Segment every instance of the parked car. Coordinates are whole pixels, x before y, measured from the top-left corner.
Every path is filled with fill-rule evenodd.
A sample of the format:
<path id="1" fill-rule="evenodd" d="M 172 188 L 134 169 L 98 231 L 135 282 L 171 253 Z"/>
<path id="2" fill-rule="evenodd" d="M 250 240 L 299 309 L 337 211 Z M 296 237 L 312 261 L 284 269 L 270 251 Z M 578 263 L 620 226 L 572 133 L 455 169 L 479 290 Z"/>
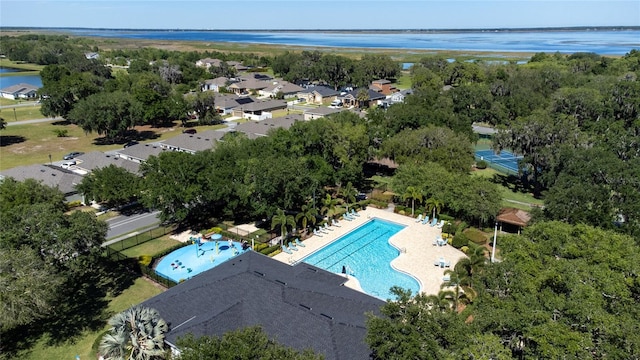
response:
<path id="1" fill-rule="evenodd" d="M 183 133 L 190 134 L 196 134 L 197 132 L 197 130 L 192 128 L 188 129 L 183 130 Z"/>
<path id="2" fill-rule="evenodd" d="M 62 163 L 61 166 L 64 169 L 70 169 L 71 167 L 76 165 L 76 161 L 74 160 L 69 160 Z"/>
<path id="3" fill-rule="evenodd" d="M 358 201 L 362 201 L 367 199 L 367 195 L 364 193 L 358 193 L 356 196 L 356 200 Z"/>
<path id="4" fill-rule="evenodd" d="M 333 100 L 330 105 L 331 108 L 339 108 L 343 106 L 343 103 L 339 100 Z"/>
<path id="5" fill-rule="evenodd" d="M 75 158 L 79 156 L 85 154 L 82 152 L 72 152 L 63 156 L 63 160 L 70 160 Z"/>

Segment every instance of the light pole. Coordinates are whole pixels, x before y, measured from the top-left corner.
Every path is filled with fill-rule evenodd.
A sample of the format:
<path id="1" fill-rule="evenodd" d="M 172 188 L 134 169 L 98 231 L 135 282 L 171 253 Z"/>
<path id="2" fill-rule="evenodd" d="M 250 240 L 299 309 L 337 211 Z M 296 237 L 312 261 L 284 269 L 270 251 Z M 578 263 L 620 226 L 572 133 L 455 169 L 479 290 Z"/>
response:
<path id="1" fill-rule="evenodd" d="M 16 108 L 14 107 L 13 109 L 14 113 L 14 118 L 16 122 L 17 120 Z"/>
<path id="2" fill-rule="evenodd" d="M 495 261 L 495 255 L 497 236 L 497 231 L 498 223 L 497 221 L 495 222 L 494 237 L 492 246 L 491 263 L 494 263 Z"/>

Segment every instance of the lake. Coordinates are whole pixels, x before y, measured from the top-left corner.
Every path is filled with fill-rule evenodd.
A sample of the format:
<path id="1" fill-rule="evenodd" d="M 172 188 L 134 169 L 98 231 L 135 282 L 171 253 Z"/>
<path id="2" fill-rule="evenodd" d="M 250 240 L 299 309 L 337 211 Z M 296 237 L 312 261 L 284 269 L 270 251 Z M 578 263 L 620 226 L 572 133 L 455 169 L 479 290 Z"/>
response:
<path id="1" fill-rule="evenodd" d="M 162 40 L 170 40 L 267 44 L 324 47 L 396 49 L 441 50 L 501 52 L 559 52 L 563 53 L 592 52 L 604 55 L 623 55 L 635 48 L 640 48 L 640 30 L 604 30 L 600 29 L 563 31 L 539 30 L 522 31 L 486 30 L 455 32 L 429 32 L 407 31 L 372 32 L 350 32 L 240 31 L 150 30 L 108 30 L 86 29 L 65 29 L 65 31 L 84 36 Z"/>
<path id="2" fill-rule="evenodd" d="M 0 89 L 4 89 L 4 88 L 22 83 L 29 84 L 38 87 L 42 87 L 42 83 L 41 79 L 39 75 L 26 75 L 22 76 L 0 76 Z"/>

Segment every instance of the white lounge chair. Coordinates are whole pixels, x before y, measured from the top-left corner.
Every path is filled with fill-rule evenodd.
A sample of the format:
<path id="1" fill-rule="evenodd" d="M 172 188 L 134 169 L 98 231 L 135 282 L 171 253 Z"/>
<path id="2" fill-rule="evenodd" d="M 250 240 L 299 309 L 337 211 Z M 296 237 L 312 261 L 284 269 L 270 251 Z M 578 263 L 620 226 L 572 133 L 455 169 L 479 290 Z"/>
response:
<path id="1" fill-rule="evenodd" d="M 314 235 L 319 237 L 323 237 L 322 236 L 318 230 L 314 229 L 313 232 Z"/>
<path id="2" fill-rule="evenodd" d="M 353 219 L 352 217 L 345 213 L 344 212 L 343 217 L 344 219 L 348 221 L 352 221 Z"/>
<path id="3" fill-rule="evenodd" d="M 425 216 L 423 220 L 422 221 L 422 225 L 424 225 L 428 223 L 429 223 L 430 216 L 429 218 L 429 216 Z"/>
<path id="4" fill-rule="evenodd" d="M 433 218 L 430 224 L 428 224 L 432 227 L 433 227 L 438 223 L 438 219 L 437 218 Z"/>
<path id="5" fill-rule="evenodd" d="M 298 251 L 297 247 L 293 244 L 295 243 L 288 243 L 290 244 L 286 247 L 289 249 L 294 251 Z"/>
<path id="6" fill-rule="evenodd" d="M 447 282 L 451 280 L 450 276 L 449 275 L 445 275 L 444 277 L 443 275 L 443 281 Z"/>
<path id="7" fill-rule="evenodd" d="M 336 227 L 340 227 L 342 225 L 339 225 L 338 221 L 336 219 L 332 219 L 332 225 Z"/>
<path id="8" fill-rule="evenodd" d="M 420 214 L 419 214 L 415 221 L 416 223 L 421 222 L 423 218 L 421 217 L 424 215 Z"/>
<path id="9" fill-rule="evenodd" d="M 327 230 L 333 231 L 335 229 L 332 229 L 328 223 L 325 223 L 324 225 L 324 229 Z"/>
<path id="10" fill-rule="evenodd" d="M 442 220 L 436 225 L 437 227 L 438 228 L 442 228 L 444 226 L 445 222 L 446 221 Z"/>
<path id="11" fill-rule="evenodd" d="M 306 245 L 301 242 L 297 237 L 294 241 L 295 245 L 299 247 L 306 247 Z"/>
<path id="12" fill-rule="evenodd" d="M 359 217 L 360 215 L 352 208 L 350 212 L 350 215 L 353 216 Z"/>
<path id="13" fill-rule="evenodd" d="M 288 254 L 292 254 L 292 251 L 288 248 L 283 245 L 281 245 L 282 251 Z"/>

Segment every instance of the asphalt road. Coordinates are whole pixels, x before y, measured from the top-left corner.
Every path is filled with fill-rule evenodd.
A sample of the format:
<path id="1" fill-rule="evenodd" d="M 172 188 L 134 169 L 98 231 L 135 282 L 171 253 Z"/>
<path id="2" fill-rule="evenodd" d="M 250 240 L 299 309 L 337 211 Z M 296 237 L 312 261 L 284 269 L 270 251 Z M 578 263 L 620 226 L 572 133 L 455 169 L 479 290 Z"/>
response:
<path id="1" fill-rule="evenodd" d="M 137 230 L 151 227 L 160 221 L 158 217 L 160 211 L 155 211 L 151 212 L 137 213 L 130 215 L 122 215 L 109 219 L 105 222 L 110 226 L 107 235 L 107 239 L 111 239 L 119 237 L 123 235 L 131 233 Z"/>
<path id="2" fill-rule="evenodd" d="M 33 119 L 29 120 L 13 121 L 7 121 L 6 124 L 7 126 L 20 125 L 48 122 L 65 120 L 61 117 L 56 117 L 54 118 L 49 118 Z"/>

